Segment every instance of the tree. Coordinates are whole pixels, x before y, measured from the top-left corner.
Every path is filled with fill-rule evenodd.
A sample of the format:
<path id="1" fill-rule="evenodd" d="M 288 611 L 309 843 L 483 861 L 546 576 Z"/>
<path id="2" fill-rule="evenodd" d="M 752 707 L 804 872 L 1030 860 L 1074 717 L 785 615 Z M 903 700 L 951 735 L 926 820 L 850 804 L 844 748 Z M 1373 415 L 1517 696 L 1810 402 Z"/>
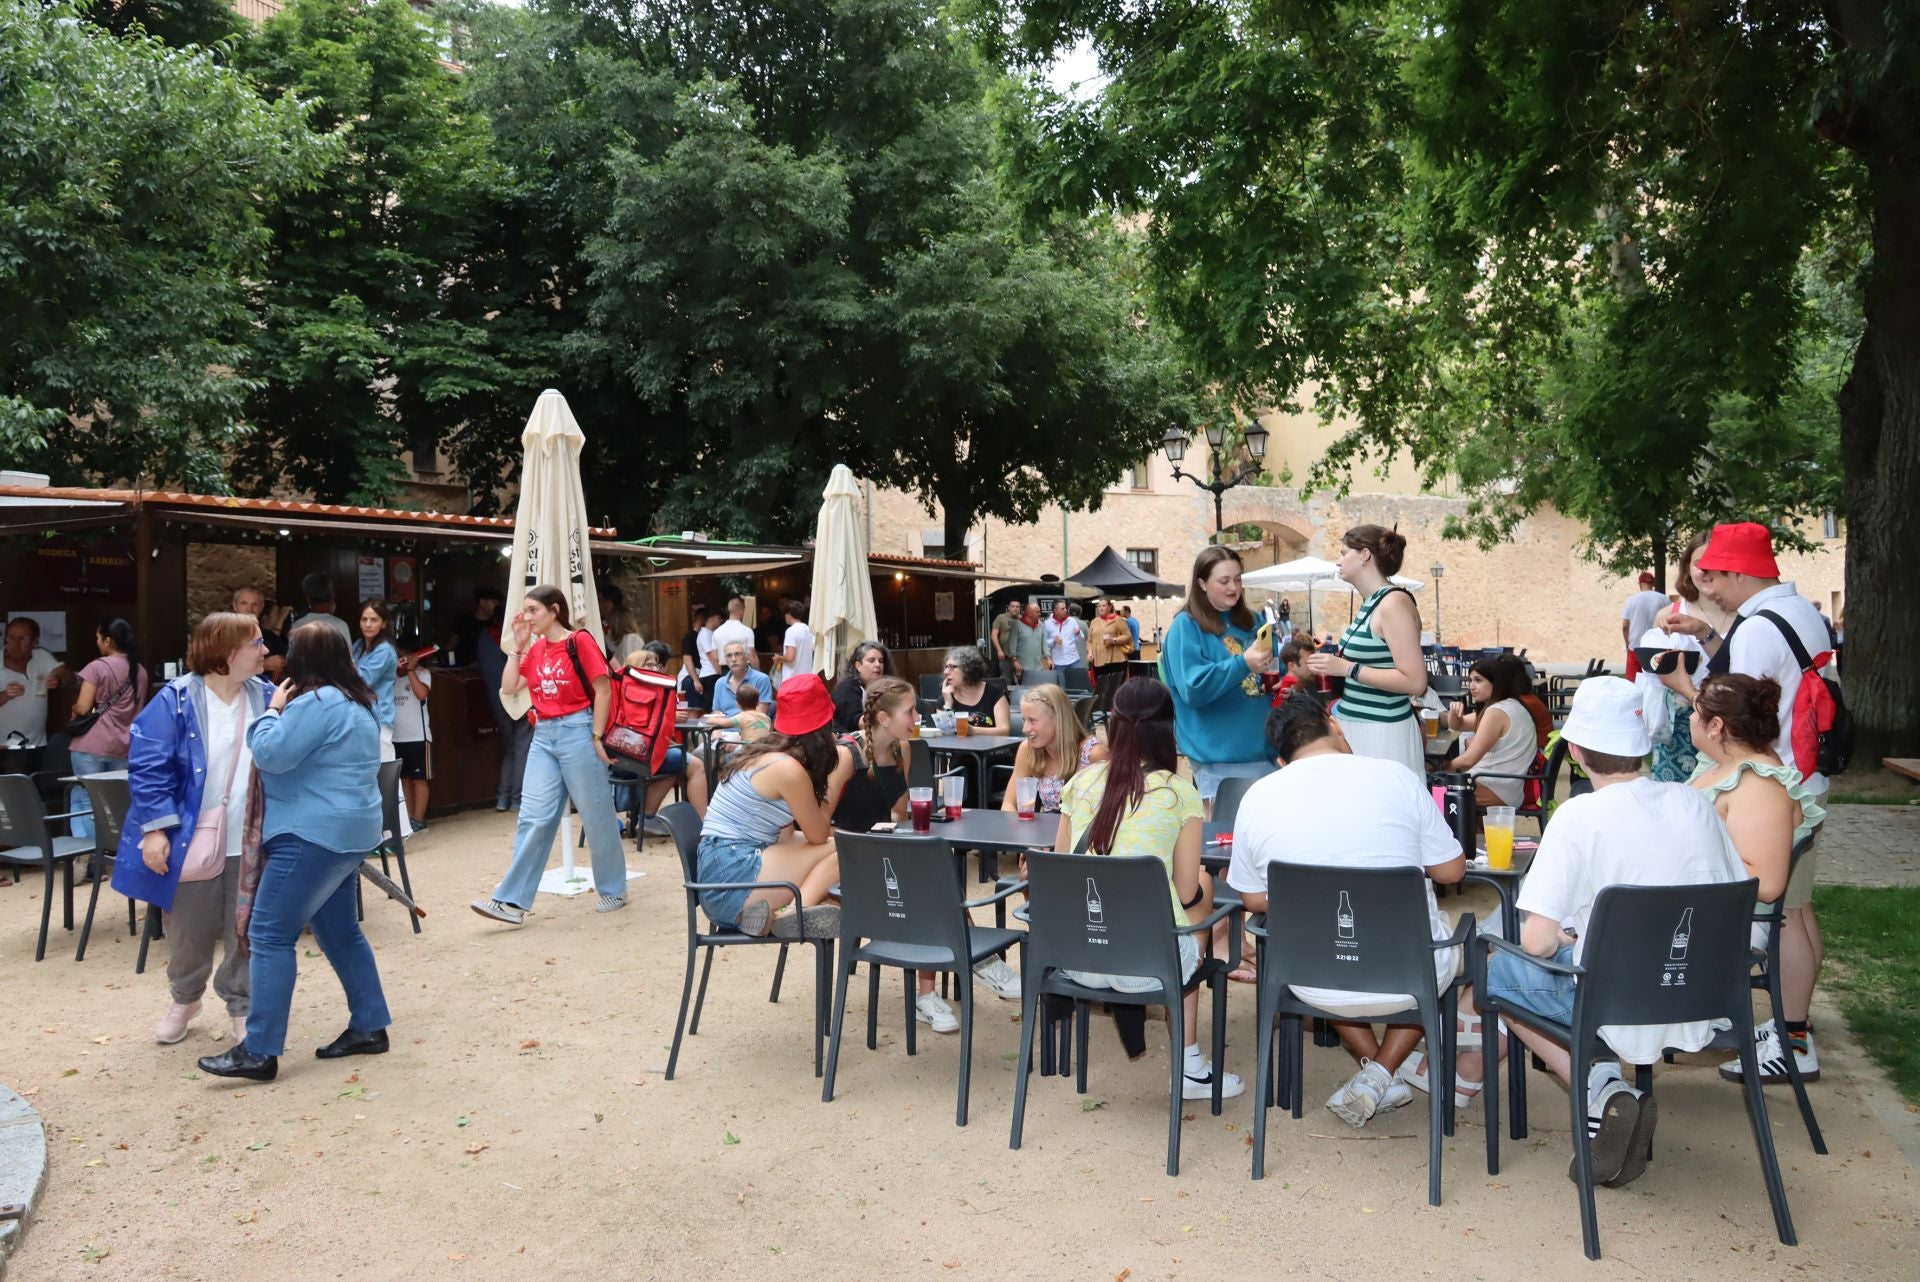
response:
<path id="1" fill-rule="evenodd" d="M 238 34 L 245 25 L 228 0 L 82 0 L 75 6 L 81 15 L 120 36 L 139 32 L 174 47 L 197 45 L 209 46 Z"/>
<path id="2" fill-rule="evenodd" d="M 11 464 L 47 471 L 63 483 L 136 479 L 224 492 L 224 456 L 243 435 L 241 405 L 248 383 L 235 370 L 251 326 L 242 280 L 259 270 L 266 244 L 259 203 L 299 189 L 324 164 L 331 147 L 310 134 L 291 100 L 266 101 L 204 50 L 171 50 L 149 37 L 116 38 L 64 8 L 23 0 L 0 0 L 0 271 L 0 452 Z"/>
<path id="3" fill-rule="evenodd" d="M 257 383 L 248 408 L 261 427 L 236 460 L 241 471 L 263 485 L 283 479 L 326 500 L 364 502 L 386 500 L 402 478 L 401 452 L 435 447 L 459 431 L 479 402 L 510 396 L 522 419 L 531 400 L 525 355 L 506 344 L 485 252 L 500 249 L 488 236 L 495 190 L 504 185 L 484 119 L 466 109 L 456 77 L 439 63 L 434 34 L 405 0 L 292 0 L 235 57 L 268 97 L 290 94 L 310 104 L 310 127 L 339 143 L 339 155 L 312 190 L 278 203 L 267 215 L 274 240 L 255 295 L 262 322 L 245 368 Z"/>
<path id="4" fill-rule="evenodd" d="M 1018 6 L 982 2 L 986 39 L 1010 29 L 1031 58 L 1091 37 L 1112 83 L 1090 104 L 1035 93 L 1033 113 L 1045 126 L 1027 189 L 1047 207 L 1099 200 L 1153 211 L 1156 295 L 1207 347 L 1210 373 L 1284 399 L 1311 385 L 1319 409 L 1357 421 L 1327 456 L 1331 473 L 1404 448 L 1432 475 L 1456 469 L 1479 495 L 1465 532 L 1494 537 L 1518 514 L 1549 501 L 1589 521 L 1595 556 L 1618 566 L 1645 558 L 1673 528 L 1756 514 L 1784 518 L 1830 500 L 1830 414 L 1805 414 L 1836 332 L 1807 277 L 1811 247 L 1870 225 L 1859 340 L 1837 408 L 1848 527 L 1849 701 L 1861 723 L 1863 756 L 1920 745 L 1920 669 L 1902 645 L 1920 623 L 1909 571 L 1920 547 L 1920 181 L 1920 36 L 1876 0 L 1650 8 L 1606 0 L 1543 5 L 1485 0 L 1141 6 L 1122 0 L 1038 0 Z"/>
<path id="5" fill-rule="evenodd" d="M 612 504 L 623 525 L 701 526 L 734 536 L 796 538 L 812 528 L 827 470 L 843 458 L 871 480 L 911 488 L 944 506 L 953 543 L 984 513 L 1025 520 L 1048 502 L 1096 503 L 1103 483 L 1155 443 L 1178 406 L 1168 354 L 1114 269 L 1120 255 L 1084 225 L 1029 231 L 1010 218 L 991 163 L 987 75 L 926 0 L 809 0 L 766 13 L 756 6 L 566 3 L 476 20 L 473 92 L 491 115 L 514 182 L 535 194 L 526 211 L 545 260 L 569 383 L 586 388 L 611 431 L 588 426 L 591 467 L 627 479 Z"/>

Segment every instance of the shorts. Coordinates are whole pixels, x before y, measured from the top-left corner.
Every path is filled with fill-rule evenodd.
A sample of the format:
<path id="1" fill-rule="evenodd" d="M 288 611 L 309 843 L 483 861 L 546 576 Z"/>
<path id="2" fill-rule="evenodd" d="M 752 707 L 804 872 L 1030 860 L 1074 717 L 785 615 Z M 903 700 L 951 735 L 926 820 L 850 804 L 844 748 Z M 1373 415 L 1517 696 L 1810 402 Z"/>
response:
<path id="1" fill-rule="evenodd" d="M 1783 895 L 1783 907 L 1788 910 L 1807 907 L 1811 903 L 1816 875 L 1820 846 L 1817 840 L 1801 856 L 1794 869 Z"/>
<path id="2" fill-rule="evenodd" d="M 1572 1020 L 1576 980 L 1571 976 L 1550 972 L 1527 962 L 1503 950 L 1493 950 L 1487 958 L 1487 989 L 1496 998 L 1511 1002 L 1547 1019 L 1570 1025 Z M 1551 959 L 1556 964 L 1572 965 L 1574 945 L 1568 944 L 1559 948 Z"/>
<path id="3" fill-rule="evenodd" d="M 759 879 L 764 844 L 754 840 L 707 835 L 702 837 L 697 850 L 698 881 L 705 883 L 750 882 Z M 698 892 L 701 904 L 715 927 L 732 930 L 752 891 L 745 889 Z"/>
<path id="4" fill-rule="evenodd" d="M 1091 988 L 1110 988 L 1122 992 L 1139 992 L 1150 991 L 1158 986 L 1156 981 L 1147 977 L 1112 975 L 1062 970 L 1062 974 L 1071 981 Z M 1178 939 L 1183 984 L 1191 979 L 1199 963 L 1199 948 L 1195 935 L 1183 934 Z"/>
<path id="5" fill-rule="evenodd" d="M 664 757 L 662 766 L 657 776 L 676 776 L 685 773 L 687 757 L 685 751 L 678 745 L 669 747 Z"/>
<path id="6" fill-rule="evenodd" d="M 1404 1011 L 1415 1004 L 1412 994 L 1386 994 L 1338 991 L 1301 986 L 1289 986 L 1294 996 L 1338 1019 L 1357 1021 L 1370 1020 Z M 1452 948 L 1434 954 L 1437 990 L 1443 993 L 1459 973 L 1461 959 L 1459 948 Z"/>
<path id="7" fill-rule="evenodd" d="M 1263 760 L 1237 762 L 1206 762 L 1190 761 L 1196 788 L 1203 801 L 1211 801 L 1217 793 L 1221 781 L 1228 777 L 1260 778 L 1274 771 L 1275 767 L 1271 761 Z"/>
<path id="8" fill-rule="evenodd" d="M 430 776 L 428 765 L 428 744 L 424 741 L 394 743 L 394 750 L 400 766 L 400 776 L 404 779 L 427 780 Z"/>

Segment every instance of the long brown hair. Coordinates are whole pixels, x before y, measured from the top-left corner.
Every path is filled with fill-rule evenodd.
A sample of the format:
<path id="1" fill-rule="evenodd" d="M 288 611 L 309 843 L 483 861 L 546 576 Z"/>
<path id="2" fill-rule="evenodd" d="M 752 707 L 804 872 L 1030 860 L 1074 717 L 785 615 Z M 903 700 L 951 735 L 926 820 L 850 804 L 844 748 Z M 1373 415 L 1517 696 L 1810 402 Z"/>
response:
<path id="1" fill-rule="evenodd" d="M 374 694 L 355 667 L 345 638 L 337 630 L 315 622 L 296 626 L 290 634 L 285 673 L 292 686 L 290 701 L 312 691 L 332 687 L 371 712 L 376 704 Z"/>
<path id="2" fill-rule="evenodd" d="M 829 724 L 802 735 L 786 735 L 776 732 L 743 745 L 719 771 L 716 786 L 762 758 L 778 754 L 790 756 L 806 769 L 818 803 L 825 804 L 829 780 L 838 760 L 838 748 Z"/>
<path id="3" fill-rule="evenodd" d="M 1222 544 L 1204 548 L 1195 560 L 1188 587 L 1184 610 L 1204 632 L 1217 636 L 1224 633 L 1227 623 L 1246 631 L 1255 630 L 1255 619 L 1245 599 L 1244 591 L 1229 615 L 1224 617 L 1213 607 L 1206 594 L 1204 584 L 1218 565 L 1225 561 L 1232 561 L 1238 566 L 1244 564 L 1238 553 Z"/>
<path id="4" fill-rule="evenodd" d="M 1178 763 L 1172 695 L 1165 685 L 1153 678 L 1136 677 L 1122 684 L 1116 692 L 1107 722 L 1109 759 L 1100 802 L 1090 827 L 1088 849 L 1101 854 L 1110 853 L 1121 821 L 1140 804 L 1147 790 L 1146 775 L 1160 771 L 1175 773 Z"/>
<path id="5" fill-rule="evenodd" d="M 854 735 L 861 757 L 865 760 L 867 776 L 870 780 L 875 778 L 878 764 L 873 747 L 873 730 L 878 718 L 898 706 L 902 699 L 915 700 L 917 695 L 913 687 L 899 677 L 883 676 L 866 688 L 861 716 Z M 892 746 L 892 765 L 903 770 L 907 768 L 907 748 L 903 741 L 896 740 Z"/>

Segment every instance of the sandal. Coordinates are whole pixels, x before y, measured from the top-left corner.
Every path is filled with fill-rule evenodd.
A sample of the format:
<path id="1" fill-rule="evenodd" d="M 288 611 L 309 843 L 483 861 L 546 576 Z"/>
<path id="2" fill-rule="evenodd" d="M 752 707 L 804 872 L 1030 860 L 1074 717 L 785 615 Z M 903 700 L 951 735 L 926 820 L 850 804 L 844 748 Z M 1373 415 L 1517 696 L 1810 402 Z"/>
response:
<path id="1" fill-rule="evenodd" d="M 1228 972 L 1227 979 L 1232 982 L 1246 984 L 1258 984 L 1258 973 L 1254 967 L 1243 960 L 1241 968 Z"/>
<path id="2" fill-rule="evenodd" d="M 1430 1090 L 1426 1071 L 1426 1056 L 1420 1051 L 1411 1052 L 1394 1075 L 1396 1079 L 1425 1094 Z M 1484 1082 L 1462 1078 L 1455 1074 L 1453 1103 L 1456 1109 L 1468 1109 L 1483 1089 Z"/>

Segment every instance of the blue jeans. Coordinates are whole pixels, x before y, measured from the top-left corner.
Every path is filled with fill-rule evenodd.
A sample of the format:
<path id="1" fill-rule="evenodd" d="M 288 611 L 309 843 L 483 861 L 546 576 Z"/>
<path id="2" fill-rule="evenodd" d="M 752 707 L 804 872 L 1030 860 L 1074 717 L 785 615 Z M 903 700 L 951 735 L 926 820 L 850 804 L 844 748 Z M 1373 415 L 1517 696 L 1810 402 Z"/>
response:
<path id="1" fill-rule="evenodd" d="M 592 711 L 584 710 L 561 718 L 541 720 L 534 729 L 525 769 L 512 861 L 492 897 L 525 909 L 533 905 L 568 798 L 578 810 L 590 851 L 596 889 L 604 896 L 616 898 L 626 895 L 626 868 L 606 765 L 597 757 L 592 744 Z"/>
<path id="2" fill-rule="evenodd" d="M 1548 1019 L 1571 1025 L 1576 983 L 1572 977 L 1550 972 L 1503 951 L 1495 950 L 1487 958 L 1487 987 L 1494 996 L 1509 1001 Z M 1551 959 L 1556 964 L 1573 965 L 1573 944 L 1560 947 Z"/>
<path id="3" fill-rule="evenodd" d="M 284 1052 L 290 1006 L 297 975 L 296 948 L 302 930 L 310 921 L 315 940 L 343 985 L 349 1008 L 349 1029 L 367 1034 L 387 1028 L 391 1021 L 372 950 L 356 918 L 356 883 L 363 852 L 339 852 L 290 834 L 279 834 L 265 841 L 266 860 L 255 896 L 249 928 L 251 1002 L 245 1046 L 254 1055 L 278 1056 Z"/>
<path id="4" fill-rule="evenodd" d="M 96 835 L 91 817 L 91 799 L 83 786 L 75 785 L 70 789 L 69 810 L 74 813 L 70 823 L 70 831 L 73 836 L 91 840 Z M 70 754 L 73 774 L 77 776 L 125 770 L 129 767 L 126 759 L 73 750 Z"/>
<path id="5" fill-rule="evenodd" d="M 1276 769 L 1270 760 L 1257 760 L 1242 762 L 1190 762 L 1197 791 L 1203 800 L 1211 801 L 1216 795 L 1221 782 L 1228 777 L 1262 778 Z"/>

